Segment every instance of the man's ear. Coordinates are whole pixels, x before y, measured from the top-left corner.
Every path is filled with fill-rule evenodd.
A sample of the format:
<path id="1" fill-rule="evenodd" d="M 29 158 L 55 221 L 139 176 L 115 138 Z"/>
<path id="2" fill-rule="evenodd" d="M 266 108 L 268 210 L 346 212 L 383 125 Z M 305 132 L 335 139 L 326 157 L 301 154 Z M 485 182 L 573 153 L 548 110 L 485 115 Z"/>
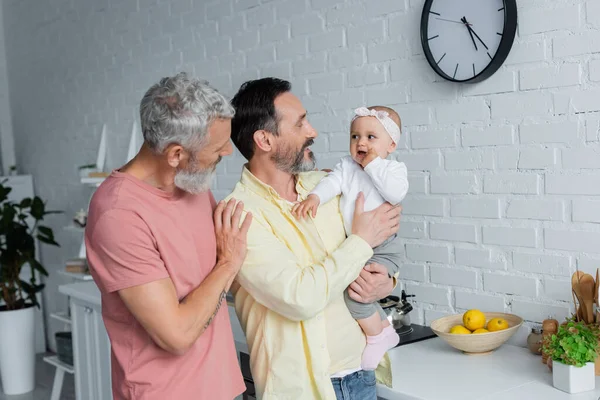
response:
<path id="1" fill-rule="evenodd" d="M 173 168 L 177 168 L 181 162 L 189 158 L 189 156 L 182 146 L 177 144 L 171 144 L 165 149 L 164 153 L 166 156 L 168 164 Z"/>
<path id="2" fill-rule="evenodd" d="M 273 148 L 273 135 L 265 130 L 256 130 L 253 136 L 253 139 L 256 147 L 265 152 L 270 152 Z"/>

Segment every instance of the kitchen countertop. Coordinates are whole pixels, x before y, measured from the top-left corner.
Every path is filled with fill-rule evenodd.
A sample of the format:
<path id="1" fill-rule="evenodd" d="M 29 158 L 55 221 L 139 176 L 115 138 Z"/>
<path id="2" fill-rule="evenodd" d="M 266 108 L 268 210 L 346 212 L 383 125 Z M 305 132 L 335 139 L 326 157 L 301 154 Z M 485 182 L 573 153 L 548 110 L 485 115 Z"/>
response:
<path id="1" fill-rule="evenodd" d="M 393 380 L 391 388 L 378 384 L 378 397 L 388 400 L 509 400 L 600 400 L 600 377 L 596 377 L 596 389 L 592 391 L 571 395 L 554 388 L 552 384 L 552 374 L 547 367 L 541 363 L 541 356 L 532 355 L 527 348 L 505 344 L 489 355 L 466 355 L 445 343 L 442 339 L 436 338 L 398 347 L 388 352 L 391 360 Z"/>
<path id="2" fill-rule="evenodd" d="M 83 300 L 87 301 L 95 305 L 101 306 L 101 297 L 99 289 L 93 281 L 86 281 L 88 282 L 83 282 L 61 285 L 59 287 L 59 292 L 71 297 L 74 297 Z"/>

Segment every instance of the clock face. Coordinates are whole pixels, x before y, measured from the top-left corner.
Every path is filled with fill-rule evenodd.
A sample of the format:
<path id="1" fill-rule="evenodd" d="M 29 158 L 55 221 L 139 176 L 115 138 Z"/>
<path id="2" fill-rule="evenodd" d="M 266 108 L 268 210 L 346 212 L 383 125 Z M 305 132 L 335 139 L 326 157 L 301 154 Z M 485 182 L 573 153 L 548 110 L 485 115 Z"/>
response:
<path id="1" fill-rule="evenodd" d="M 421 38 L 424 50 L 429 63 L 437 73 L 446 79 L 458 82 L 476 82 L 488 78 L 501 66 L 509 52 L 515 35 L 517 17 L 515 0 L 427 0 L 424 7 L 421 23 Z"/>

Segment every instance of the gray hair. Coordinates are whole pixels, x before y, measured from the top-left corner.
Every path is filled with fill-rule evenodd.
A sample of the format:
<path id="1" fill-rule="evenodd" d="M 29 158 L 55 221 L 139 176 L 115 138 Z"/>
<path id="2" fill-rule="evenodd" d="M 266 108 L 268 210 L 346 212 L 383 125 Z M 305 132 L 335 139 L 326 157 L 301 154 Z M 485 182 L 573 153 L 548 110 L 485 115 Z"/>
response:
<path id="1" fill-rule="evenodd" d="M 152 86 L 143 96 L 140 106 L 140 114 L 141 124 L 144 140 L 155 152 L 162 153 L 169 144 L 175 143 L 181 145 L 187 150 L 196 150 L 204 143 L 210 124 L 217 119 L 231 119 L 234 115 L 234 110 L 227 99 L 215 89 L 210 86 L 208 82 L 201 80 L 188 78 L 186 73 L 182 72 L 174 76 L 161 79 L 159 83 Z"/>

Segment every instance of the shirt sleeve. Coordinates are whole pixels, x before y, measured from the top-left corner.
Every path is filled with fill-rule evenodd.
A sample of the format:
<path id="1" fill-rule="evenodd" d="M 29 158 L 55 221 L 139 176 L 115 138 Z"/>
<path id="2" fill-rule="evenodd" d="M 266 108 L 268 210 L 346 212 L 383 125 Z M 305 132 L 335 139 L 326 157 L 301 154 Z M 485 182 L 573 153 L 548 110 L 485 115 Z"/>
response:
<path id="1" fill-rule="evenodd" d="M 163 262 L 150 229 L 140 216 L 132 211 L 122 210 L 111 210 L 102 215 L 96 223 L 92 232 L 86 236 L 86 251 L 89 265 L 99 284 L 104 287 L 106 292 L 112 292 L 166 278 L 170 276 Z"/>
<path id="2" fill-rule="evenodd" d="M 314 194 L 318 196 L 320 200 L 320 204 L 324 204 L 328 202 L 338 195 L 340 195 L 342 191 L 343 165 L 342 167 L 343 161 L 340 161 L 328 175 L 323 178 L 311 192 L 311 194 Z"/>
<path id="3" fill-rule="evenodd" d="M 293 321 L 301 321 L 313 318 L 327 306 L 331 299 L 340 295 L 347 286 L 357 278 L 360 272 L 373 253 L 371 247 L 361 238 L 352 234 L 334 251 L 328 256 L 312 264 L 299 260 L 289 248 L 275 236 L 267 224 L 255 218 L 252 223 L 247 237 L 248 251 L 243 265 L 237 277 L 238 281 L 245 290 L 262 305 Z"/>
<path id="4" fill-rule="evenodd" d="M 405 197 L 408 191 L 409 185 L 407 175 L 407 169 L 404 163 L 392 160 L 385 160 L 378 157 L 367 165 L 364 169 L 369 176 L 378 191 L 384 199 L 393 205 L 399 204 Z"/>

